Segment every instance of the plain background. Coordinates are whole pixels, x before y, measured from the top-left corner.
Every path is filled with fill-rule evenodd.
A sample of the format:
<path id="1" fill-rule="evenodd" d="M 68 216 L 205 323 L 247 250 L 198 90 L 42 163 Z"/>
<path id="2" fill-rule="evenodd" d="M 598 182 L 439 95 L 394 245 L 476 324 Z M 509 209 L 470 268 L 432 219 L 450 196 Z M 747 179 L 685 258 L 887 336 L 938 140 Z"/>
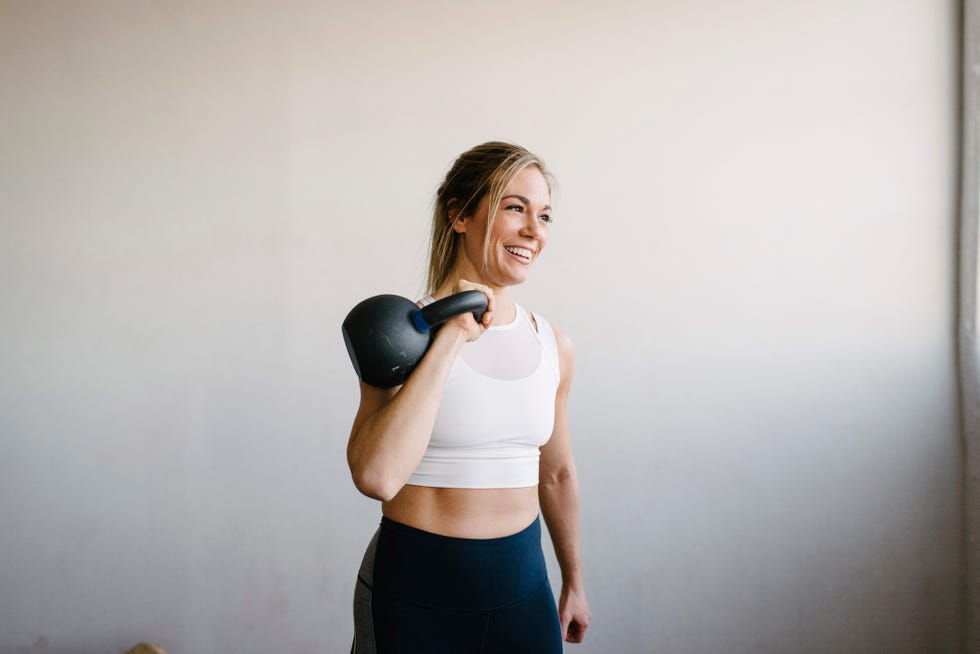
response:
<path id="1" fill-rule="evenodd" d="M 606 653 L 927 653 L 961 651 L 962 508 L 954 346 L 959 9 L 953 0 L 681 0 L 578 2 L 133 2 L 1 2 L 0 8 L 0 653 L 102 654 L 148 639 L 177 654 L 345 652 L 350 644 L 353 577 L 380 510 L 351 485 L 343 453 L 358 393 L 338 326 L 357 300 L 383 291 L 415 296 L 421 291 L 432 194 L 456 154 L 484 140 L 512 140 L 543 155 L 560 180 L 550 244 L 516 299 L 571 333 L 578 364 L 570 409 L 582 492 L 582 548 L 593 620 L 586 642 L 567 651 Z"/>

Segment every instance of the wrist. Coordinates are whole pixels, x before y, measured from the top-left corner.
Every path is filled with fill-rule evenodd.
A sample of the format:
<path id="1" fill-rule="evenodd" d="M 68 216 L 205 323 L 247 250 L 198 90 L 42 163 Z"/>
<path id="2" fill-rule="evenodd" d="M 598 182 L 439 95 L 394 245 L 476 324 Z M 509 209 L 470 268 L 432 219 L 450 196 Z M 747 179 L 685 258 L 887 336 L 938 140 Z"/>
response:
<path id="1" fill-rule="evenodd" d="M 578 593 L 584 592 L 584 581 L 580 574 L 570 575 L 562 574 L 562 585 L 565 590 L 569 592 Z"/>
<path id="2" fill-rule="evenodd" d="M 437 343 L 446 343 L 454 353 L 458 353 L 469 338 L 466 331 L 460 328 L 452 322 L 448 322 L 440 326 L 433 340 L 433 344 Z"/>

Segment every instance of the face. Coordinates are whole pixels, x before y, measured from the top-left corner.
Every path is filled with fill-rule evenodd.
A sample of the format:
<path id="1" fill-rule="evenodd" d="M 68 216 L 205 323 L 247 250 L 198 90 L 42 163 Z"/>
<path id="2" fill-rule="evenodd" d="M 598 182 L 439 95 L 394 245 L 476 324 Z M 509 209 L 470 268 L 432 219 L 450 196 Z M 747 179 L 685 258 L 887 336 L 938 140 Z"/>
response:
<path id="1" fill-rule="evenodd" d="M 473 215 L 455 220 L 454 228 L 462 237 L 457 268 L 463 277 L 497 287 L 502 287 L 522 283 L 547 242 L 547 229 L 551 221 L 550 192 L 545 178 L 537 167 L 529 166 L 519 173 L 507 186 L 499 206 L 495 208 L 494 220 L 490 236 L 485 270 L 483 264 L 484 243 L 489 213 L 489 196 L 484 196 Z"/>

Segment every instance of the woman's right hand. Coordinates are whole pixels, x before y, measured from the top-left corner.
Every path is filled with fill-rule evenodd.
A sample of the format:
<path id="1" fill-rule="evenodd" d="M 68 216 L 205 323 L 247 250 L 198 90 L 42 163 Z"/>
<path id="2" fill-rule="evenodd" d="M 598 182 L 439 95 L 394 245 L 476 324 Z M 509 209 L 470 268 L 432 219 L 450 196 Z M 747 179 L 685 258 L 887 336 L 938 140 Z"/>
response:
<path id="1" fill-rule="evenodd" d="M 479 323 L 475 320 L 472 313 L 468 312 L 455 317 L 443 323 L 442 331 L 447 327 L 458 330 L 466 335 L 466 341 L 474 341 L 485 332 L 492 322 L 495 305 L 495 300 L 493 292 L 488 286 L 474 283 L 462 279 L 457 281 L 452 293 L 458 293 L 470 290 L 482 291 L 488 299 L 488 306 Z"/>

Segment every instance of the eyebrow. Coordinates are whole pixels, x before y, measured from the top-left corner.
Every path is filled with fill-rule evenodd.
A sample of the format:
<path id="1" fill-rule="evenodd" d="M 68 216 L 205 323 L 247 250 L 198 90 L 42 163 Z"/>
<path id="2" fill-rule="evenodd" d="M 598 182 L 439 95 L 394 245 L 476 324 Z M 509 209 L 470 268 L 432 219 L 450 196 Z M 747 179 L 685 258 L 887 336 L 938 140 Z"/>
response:
<path id="1" fill-rule="evenodd" d="M 513 194 L 505 196 L 501 199 L 516 198 L 520 200 L 525 204 L 530 205 L 531 203 L 527 197 L 517 194 Z M 550 211 L 552 210 L 552 206 L 545 204 L 542 210 Z"/>

